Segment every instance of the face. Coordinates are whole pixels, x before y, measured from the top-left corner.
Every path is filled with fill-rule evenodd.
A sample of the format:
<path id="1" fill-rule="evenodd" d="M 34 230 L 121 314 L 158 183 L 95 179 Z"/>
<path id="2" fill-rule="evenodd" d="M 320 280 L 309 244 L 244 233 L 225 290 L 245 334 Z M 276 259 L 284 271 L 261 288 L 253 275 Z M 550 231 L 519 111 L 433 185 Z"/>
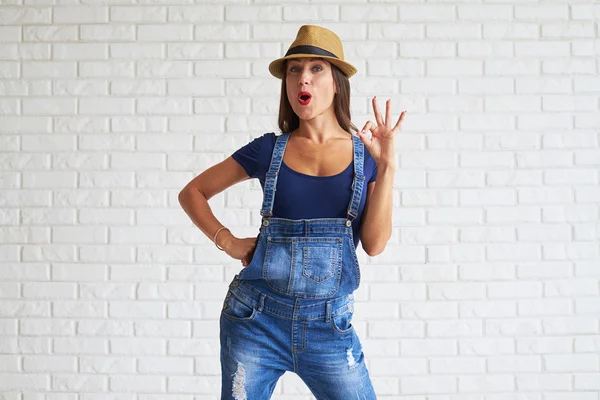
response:
<path id="1" fill-rule="evenodd" d="M 336 88 L 330 63 L 321 58 L 300 58 L 288 60 L 286 68 L 286 88 L 288 99 L 295 113 L 302 119 L 310 119 L 333 107 L 333 101 Z M 302 91 L 310 93 L 310 101 L 307 103 L 302 101 L 298 96 Z"/>

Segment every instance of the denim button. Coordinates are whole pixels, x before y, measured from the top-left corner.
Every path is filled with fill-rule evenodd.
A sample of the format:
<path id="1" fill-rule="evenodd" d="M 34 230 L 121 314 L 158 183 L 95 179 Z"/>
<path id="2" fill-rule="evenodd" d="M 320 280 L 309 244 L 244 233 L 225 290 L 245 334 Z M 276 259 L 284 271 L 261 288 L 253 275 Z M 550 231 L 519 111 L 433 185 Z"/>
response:
<path id="1" fill-rule="evenodd" d="M 233 284 L 233 286 L 237 287 L 239 284 L 239 282 L 238 281 L 234 281 Z"/>
<path id="2" fill-rule="evenodd" d="M 263 220 L 263 226 L 265 226 L 265 227 L 269 225 L 269 221 L 267 220 Z"/>
<path id="3" fill-rule="evenodd" d="M 346 226 L 349 227 L 351 226 L 352 222 L 349 220 L 346 221 Z"/>
<path id="4" fill-rule="evenodd" d="M 232 296 L 231 292 L 228 292 L 226 296 L 226 298 L 230 298 Z"/>
<path id="5" fill-rule="evenodd" d="M 229 308 L 228 307 L 228 306 L 225 302 L 223 305 L 223 309 Z"/>

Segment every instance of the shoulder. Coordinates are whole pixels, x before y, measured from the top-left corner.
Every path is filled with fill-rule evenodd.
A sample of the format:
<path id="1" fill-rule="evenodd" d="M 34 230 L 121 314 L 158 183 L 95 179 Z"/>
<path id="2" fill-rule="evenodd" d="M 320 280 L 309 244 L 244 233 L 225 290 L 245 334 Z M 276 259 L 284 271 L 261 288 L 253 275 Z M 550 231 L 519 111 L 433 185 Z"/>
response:
<path id="1" fill-rule="evenodd" d="M 236 151 L 236 153 L 251 153 L 257 155 L 262 153 L 273 149 L 276 138 L 275 133 L 269 132 L 257 137 L 256 137 Z"/>
<path id="2" fill-rule="evenodd" d="M 275 133 L 269 132 L 255 138 L 238 149 L 232 154 L 232 158 L 243 166 L 249 177 L 260 177 L 268 166 L 274 146 L 276 138 Z"/>
<path id="3" fill-rule="evenodd" d="M 267 146 L 272 148 L 274 146 L 278 136 L 280 136 L 281 135 L 277 135 L 273 132 L 268 132 L 261 136 L 260 138 L 264 143 Z"/>
<path id="4" fill-rule="evenodd" d="M 269 132 L 257 137 L 252 142 L 259 146 L 262 152 L 270 152 L 274 149 L 275 143 L 277 139 L 277 135 L 273 132 Z"/>
<path id="5" fill-rule="evenodd" d="M 278 135 L 277 135 L 273 132 L 267 132 L 260 136 L 255 139 L 256 140 L 260 140 L 266 142 L 275 142 L 276 139 Z"/>

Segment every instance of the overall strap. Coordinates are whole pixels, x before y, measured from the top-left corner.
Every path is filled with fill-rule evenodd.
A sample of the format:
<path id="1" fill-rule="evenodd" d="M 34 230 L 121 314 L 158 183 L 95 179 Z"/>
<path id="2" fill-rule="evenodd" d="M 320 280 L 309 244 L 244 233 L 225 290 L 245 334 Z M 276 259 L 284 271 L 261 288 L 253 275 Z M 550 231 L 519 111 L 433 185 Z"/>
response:
<path id="1" fill-rule="evenodd" d="M 277 137 L 272 156 L 269 168 L 266 174 L 264 189 L 264 193 L 262 206 L 260 214 L 264 217 L 272 216 L 273 207 L 277 180 L 283 157 L 290 133 L 288 132 Z"/>
<path id="2" fill-rule="evenodd" d="M 348 208 L 348 218 L 351 222 L 357 217 L 360 203 L 362 196 L 365 178 L 364 173 L 364 145 L 358 136 L 352 135 L 353 142 L 354 172 L 354 177 L 352 185 L 352 196 Z"/>

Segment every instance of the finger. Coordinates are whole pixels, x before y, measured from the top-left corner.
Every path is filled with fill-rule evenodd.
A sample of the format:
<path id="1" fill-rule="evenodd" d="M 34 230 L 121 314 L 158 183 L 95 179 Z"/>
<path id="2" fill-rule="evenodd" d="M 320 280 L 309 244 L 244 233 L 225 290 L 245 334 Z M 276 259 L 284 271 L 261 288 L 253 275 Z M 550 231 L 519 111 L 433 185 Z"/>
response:
<path id="1" fill-rule="evenodd" d="M 385 123 L 388 128 L 391 128 L 391 99 L 388 99 L 386 102 L 386 112 Z"/>
<path id="2" fill-rule="evenodd" d="M 374 123 L 373 122 L 369 120 L 365 125 L 362 130 L 362 133 L 366 134 L 369 139 L 371 139 L 373 135 L 374 125 Z"/>
<path id="3" fill-rule="evenodd" d="M 402 123 L 407 112 L 407 110 L 404 110 L 399 117 L 399 118 L 396 124 L 392 130 L 395 132 L 400 129 L 400 127 Z"/>
<path id="4" fill-rule="evenodd" d="M 378 126 L 383 125 L 384 125 L 384 122 L 382 120 L 381 114 L 377 106 L 376 96 L 374 96 L 372 101 L 374 112 L 375 118 Z"/>
<path id="5" fill-rule="evenodd" d="M 370 125 L 370 121 L 367 121 L 360 130 L 357 131 L 357 134 L 365 134 L 368 130 Z"/>
<path id="6" fill-rule="evenodd" d="M 369 133 L 365 133 L 361 131 L 358 132 L 359 137 L 364 144 L 369 148 L 372 142 L 372 136 L 369 134 L 372 132 L 368 131 L 367 132 Z"/>
<path id="7" fill-rule="evenodd" d="M 371 121 L 367 121 L 361 130 L 357 132 L 357 135 L 362 139 L 364 143 L 364 139 L 370 139 L 372 136 L 370 129 Z"/>
<path id="8" fill-rule="evenodd" d="M 364 132 L 365 131 L 372 125 L 373 125 L 373 124 L 372 120 L 368 120 L 363 126 L 364 127 L 360 130 Z"/>
<path id="9" fill-rule="evenodd" d="M 380 132 L 378 132 L 378 130 L 379 126 L 378 126 L 373 122 L 371 120 L 371 123 L 369 127 L 370 133 L 371 133 L 373 137 L 380 137 Z"/>

